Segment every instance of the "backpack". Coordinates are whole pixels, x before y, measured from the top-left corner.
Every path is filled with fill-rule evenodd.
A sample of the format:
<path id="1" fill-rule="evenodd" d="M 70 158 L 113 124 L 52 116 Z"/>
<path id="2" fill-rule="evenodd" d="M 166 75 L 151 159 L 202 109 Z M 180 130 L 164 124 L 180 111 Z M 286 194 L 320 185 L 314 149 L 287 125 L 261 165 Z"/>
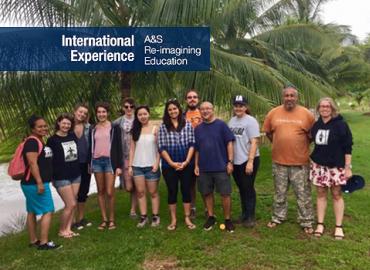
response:
<path id="1" fill-rule="evenodd" d="M 8 171 L 8 175 L 14 180 L 20 180 L 24 179 L 27 181 L 29 180 L 31 172 L 31 170 L 28 170 L 26 174 L 27 167 L 23 158 L 23 153 L 24 145 L 27 141 L 28 139 L 32 138 L 37 140 L 38 144 L 38 155 L 40 155 L 42 151 L 43 147 L 42 143 L 37 137 L 33 136 L 28 136 L 24 141 L 19 144 L 12 159 L 9 164 Z"/>

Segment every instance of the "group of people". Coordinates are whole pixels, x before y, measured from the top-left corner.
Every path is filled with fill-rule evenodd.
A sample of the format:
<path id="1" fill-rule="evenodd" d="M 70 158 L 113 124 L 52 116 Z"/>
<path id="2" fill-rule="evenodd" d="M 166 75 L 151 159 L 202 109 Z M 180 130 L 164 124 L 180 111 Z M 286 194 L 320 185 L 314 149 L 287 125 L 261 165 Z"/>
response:
<path id="1" fill-rule="evenodd" d="M 258 122 L 250 113 L 246 98 L 240 95 L 233 97 L 233 116 L 228 123 L 216 118 L 213 105 L 207 101 L 200 103 L 198 92 L 192 88 L 185 95 L 186 108 L 184 112 L 178 99 L 169 99 L 165 105 L 162 123 L 158 126 L 150 118 L 150 108 L 145 105 L 137 106 L 133 98 L 126 98 L 122 105 L 123 115 L 114 121 L 109 121 L 110 105 L 104 101 L 95 104 L 96 125 L 92 126 L 88 123 L 89 117 L 87 104 L 77 104 L 73 114 L 61 114 L 56 120 L 54 133 L 44 145 L 43 139 L 48 133 L 47 122 L 41 117 L 33 116 L 28 120 L 32 135 L 25 140 L 23 156 L 31 177 L 20 182 L 26 198 L 28 216 L 27 223 L 31 246 L 41 249 L 54 249 L 61 246 L 47 239 L 54 206 L 48 182 L 53 184 L 65 205 L 60 217 L 59 236 L 65 238 L 80 236 L 76 231 L 93 224 L 84 218 L 84 208 L 90 184 L 90 173 L 94 174 L 97 186 L 99 207 L 101 212 L 101 223 L 96 227 L 100 230 L 116 230 L 115 213 L 115 179 L 119 175 L 121 185 L 130 195 L 130 217 L 137 218 L 137 207 L 140 211 L 137 228 L 148 226 L 155 227 L 160 225 L 158 184 L 162 173 L 167 187 L 170 222 L 166 229 L 173 232 L 177 227 L 177 195 L 180 188 L 184 212 L 184 224 L 190 230 L 194 229 L 196 189 L 200 192 L 206 211 L 206 221 L 203 226 L 203 230 L 211 230 L 217 222 L 214 212 L 215 190 L 221 195 L 225 230 L 233 233 L 235 221 L 251 228 L 255 226 L 256 193 L 254 184 L 260 162 L 258 148 L 260 129 Z M 272 220 L 267 225 L 271 228 L 278 226 L 287 218 L 287 193 L 290 182 L 297 197 L 298 207 L 298 220 L 305 232 L 320 237 L 325 231 L 324 221 L 328 188 L 332 191 L 336 220 L 335 237 L 341 240 L 344 236 L 342 225 L 344 206 L 340 188 L 352 174 L 351 164 L 352 137 L 349 127 L 338 113 L 334 101 L 329 98 L 321 99 L 317 107 L 319 118 L 316 122 L 313 114 L 304 107 L 297 105 L 298 93 L 292 86 L 282 90 L 283 104 L 269 112 L 263 124 L 263 130 L 272 143 L 273 174 L 275 190 Z M 232 186 L 229 175 L 232 175 L 239 189 L 241 209 L 241 215 L 237 221 L 231 220 L 231 198 Z M 314 218 L 311 199 L 311 186 L 308 179 L 317 187 L 317 228 L 313 229 Z M 40 238 L 36 233 L 36 215 L 42 215 L 40 222 Z M 311 156 L 311 170 L 309 166 L 309 145 L 312 140 L 315 146 Z M 149 219 L 148 211 L 147 192 L 151 200 L 151 214 Z"/>

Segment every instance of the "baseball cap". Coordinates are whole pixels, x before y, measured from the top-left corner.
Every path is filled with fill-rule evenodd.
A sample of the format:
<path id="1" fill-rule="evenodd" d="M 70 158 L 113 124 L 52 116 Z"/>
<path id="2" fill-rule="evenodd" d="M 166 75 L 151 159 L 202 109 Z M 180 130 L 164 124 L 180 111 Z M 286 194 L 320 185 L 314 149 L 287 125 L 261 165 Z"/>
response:
<path id="1" fill-rule="evenodd" d="M 236 95 L 233 99 L 233 105 L 239 104 L 243 105 L 247 105 L 247 100 L 244 96 L 240 95 Z"/>
<path id="2" fill-rule="evenodd" d="M 365 185 L 365 181 L 363 177 L 359 175 L 353 175 L 352 177 L 348 179 L 346 185 L 341 186 L 342 191 L 346 193 L 351 193 L 357 190 L 362 189 Z"/>

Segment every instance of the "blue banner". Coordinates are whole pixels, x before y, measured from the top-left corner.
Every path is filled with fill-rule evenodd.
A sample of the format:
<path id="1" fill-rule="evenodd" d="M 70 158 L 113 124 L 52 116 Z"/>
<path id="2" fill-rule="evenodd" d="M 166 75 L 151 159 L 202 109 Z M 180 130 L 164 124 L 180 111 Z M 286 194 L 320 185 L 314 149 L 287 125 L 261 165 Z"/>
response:
<path id="1" fill-rule="evenodd" d="M 0 71 L 7 71 L 206 71 L 210 70 L 210 32 L 209 27 L 74 27 L 66 28 L 60 27 L 52 28 L 30 27 L 2 27 L 0 31 Z"/>

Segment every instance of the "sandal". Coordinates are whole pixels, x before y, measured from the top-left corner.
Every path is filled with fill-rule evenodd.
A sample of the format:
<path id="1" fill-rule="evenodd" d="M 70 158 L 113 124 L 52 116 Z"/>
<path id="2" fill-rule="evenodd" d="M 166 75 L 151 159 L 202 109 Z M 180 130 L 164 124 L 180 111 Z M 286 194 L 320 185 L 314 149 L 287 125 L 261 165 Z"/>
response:
<path id="1" fill-rule="evenodd" d="M 313 228 L 311 227 L 304 227 L 302 228 L 304 232 L 304 233 L 308 235 L 312 235 L 314 232 Z"/>
<path id="2" fill-rule="evenodd" d="M 190 216 L 185 216 L 185 223 L 188 229 L 191 230 L 195 229 L 196 227 L 196 225 L 191 222 Z M 188 223 L 187 221 L 188 219 Z"/>
<path id="3" fill-rule="evenodd" d="M 344 238 L 344 233 L 343 226 L 341 225 L 337 225 L 335 226 L 336 230 L 338 228 L 342 229 L 342 234 L 338 234 L 334 233 L 334 239 L 337 240 L 343 240 Z"/>
<path id="4" fill-rule="evenodd" d="M 108 230 L 112 230 L 116 229 L 116 226 L 114 221 L 112 220 L 108 222 L 109 226 L 108 224 Z"/>
<path id="5" fill-rule="evenodd" d="M 324 223 L 318 222 L 317 225 L 316 229 L 313 234 L 315 237 L 319 238 L 323 235 L 325 228 L 325 227 Z M 322 226 L 322 231 L 320 231 L 318 230 L 318 226 Z"/>
<path id="6" fill-rule="evenodd" d="M 71 237 L 76 237 L 80 236 L 80 234 L 72 231 L 70 234 L 73 236 Z"/>
<path id="7" fill-rule="evenodd" d="M 108 221 L 102 221 L 100 225 L 98 226 L 98 230 L 102 230 L 106 229 L 108 225 Z"/>
<path id="8" fill-rule="evenodd" d="M 277 226 L 281 224 L 282 223 L 273 222 L 275 221 L 270 221 L 267 225 L 267 227 L 272 228 L 270 229 L 274 228 L 278 227 Z"/>
<path id="9" fill-rule="evenodd" d="M 60 237 L 65 239 L 69 239 L 73 237 L 74 236 L 70 233 L 63 233 L 59 232 L 58 235 Z"/>
<path id="10" fill-rule="evenodd" d="M 169 231 L 173 231 L 176 230 L 177 226 L 176 224 L 171 224 L 167 226 L 167 230 Z"/>

